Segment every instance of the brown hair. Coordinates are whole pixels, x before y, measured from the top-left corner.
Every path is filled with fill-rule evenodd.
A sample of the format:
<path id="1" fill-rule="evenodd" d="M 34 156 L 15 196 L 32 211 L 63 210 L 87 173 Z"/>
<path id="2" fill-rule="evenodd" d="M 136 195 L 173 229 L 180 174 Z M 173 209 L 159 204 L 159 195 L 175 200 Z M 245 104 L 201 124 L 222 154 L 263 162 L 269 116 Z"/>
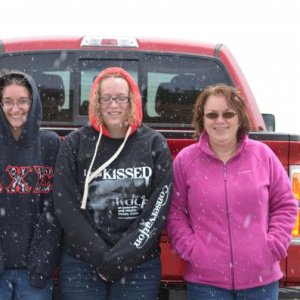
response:
<path id="1" fill-rule="evenodd" d="M 125 80 L 128 84 L 129 88 L 129 100 L 130 108 L 127 117 L 126 122 L 129 124 L 133 124 L 131 123 L 137 124 L 136 115 L 135 111 L 136 107 L 135 103 L 136 101 L 134 95 L 131 90 L 130 86 L 126 79 L 122 74 L 118 73 L 107 73 L 101 80 L 98 84 L 97 88 L 96 88 L 91 100 L 91 108 L 94 112 L 95 116 L 97 116 L 97 119 L 98 125 L 103 125 L 103 121 L 101 117 L 100 101 L 99 100 L 101 88 L 101 84 L 105 79 L 110 78 L 121 78 Z"/>
<path id="2" fill-rule="evenodd" d="M 16 73 L 18 72 L 17 70 L 15 74 L 14 71 L 9 71 L 3 70 L 0 74 L 0 100 L 2 100 L 3 92 L 4 88 L 11 85 L 16 85 L 26 87 L 29 92 L 31 98 L 32 96 L 32 89 L 30 84 L 26 77 L 20 73 Z"/>
<path id="3" fill-rule="evenodd" d="M 243 136 L 250 131 L 250 127 L 251 125 L 244 100 L 236 88 L 223 84 L 218 84 L 206 87 L 200 95 L 196 98 L 196 102 L 194 108 L 194 115 L 192 124 L 195 130 L 194 138 L 198 139 L 200 135 L 204 130 L 204 108 L 208 98 L 213 95 L 216 96 L 224 96 L 227 102 L 228 106 L 234 110 L 237 114 L 240 125 L 237 132 L 237 139 L 240 140 L 242 136 Z"/>

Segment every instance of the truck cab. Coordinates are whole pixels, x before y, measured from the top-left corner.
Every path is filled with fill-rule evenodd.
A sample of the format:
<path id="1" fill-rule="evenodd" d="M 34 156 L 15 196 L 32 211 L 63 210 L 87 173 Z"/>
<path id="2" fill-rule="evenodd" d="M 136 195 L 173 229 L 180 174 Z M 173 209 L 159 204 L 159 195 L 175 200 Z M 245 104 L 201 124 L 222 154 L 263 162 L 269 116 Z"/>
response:
<path id="1" fill-rule="evenodd" d="M 261 114 L 250 87 L 237 62 L 227 47 L 222 44 L 209 44 L 192 42 L 129 38 L 109 38 L 86 36 L 84 37 L 61 37 L 0 40 L 0 69 L 16 69 L 30 74 L 36 80 L 43 106 L 43 117 L 42 126 L 57 131 L 62 137 L 72 130 L 88 123 L 89 93 L 95 76 L 102 70 L 108 67 L 115 66 L 124 68 L 134 77 L 141 91 L 143 104 L 143 122 L 162 133 L 167 139 L 173 158 L 184 147 L 195 142 L 191 125 L 195 100 L 206 86 L 221 83 L 236 87 L 244 98 L 252 124 L 250 137 L 267 143 L 276 154 L 289 174 L 296 198 L 300 201 L 300 135 L 271 132 L 275 127 L 274 116 Z M 163 232 L 161 238 L 162 260 L 163 264 L 162 287 L 168 291 L 164 297 L 171 299 L 170 290 L 184 287 L 182 276 L 184 264 L 170 249 L 167 234 Z M 294 230 L 294 238 L 287 258 L 282 261 L 283 278 L 282 285 L 291 287 L 300 284 L 300 246 L 299 217 Z"/>

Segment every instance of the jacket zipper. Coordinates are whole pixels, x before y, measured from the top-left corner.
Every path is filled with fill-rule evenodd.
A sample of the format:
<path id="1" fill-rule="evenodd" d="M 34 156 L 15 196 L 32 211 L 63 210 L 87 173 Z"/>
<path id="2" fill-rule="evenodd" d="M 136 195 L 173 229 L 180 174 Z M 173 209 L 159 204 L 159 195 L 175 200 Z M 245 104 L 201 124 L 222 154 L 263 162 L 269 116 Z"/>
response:
<path id="1" fill-rule="evenodd" d="M 230 218 L 228 202 L 227 183 L 227 165 L 228 164 L 224 163 L 224 177 L 225 195 L 225 204 L 227 221 L 228 231 L 229 242 L 230 254 L 230 269 L 232 280 L 232 288 L 234 291 L 235 287 L 235 283 L 234 268 L 233 254 L 232 243 L 231 229 L 230 222 Z"/>

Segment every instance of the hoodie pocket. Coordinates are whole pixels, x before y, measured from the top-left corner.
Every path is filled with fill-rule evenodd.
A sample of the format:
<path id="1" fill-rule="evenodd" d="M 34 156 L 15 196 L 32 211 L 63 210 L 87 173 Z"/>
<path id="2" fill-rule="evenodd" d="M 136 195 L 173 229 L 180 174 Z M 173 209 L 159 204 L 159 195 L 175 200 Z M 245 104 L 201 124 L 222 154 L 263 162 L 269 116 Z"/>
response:
<path id="1" fill-rule="evenodd" d="M 2 226 L 2 233 L 1 242 L 5 268 L 26 268 L 27 264 L 27 260 L 28 252 L 30 247 L 30 243 L 32 235 L 32 224 L 8 224 Z"/>

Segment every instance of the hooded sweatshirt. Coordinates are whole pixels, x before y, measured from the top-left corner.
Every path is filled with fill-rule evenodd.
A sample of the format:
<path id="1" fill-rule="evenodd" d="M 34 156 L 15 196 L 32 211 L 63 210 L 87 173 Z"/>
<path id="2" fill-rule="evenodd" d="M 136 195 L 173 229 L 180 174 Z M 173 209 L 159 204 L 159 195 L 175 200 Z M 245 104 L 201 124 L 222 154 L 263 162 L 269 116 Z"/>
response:
<path id="1" fill-rule="evenodd" d="M 137 85 L 127 72 L 119 68 L 110 68 L 103 71 L 95 80 L 91 91 L 90 106 L 92 108 L 93 95 L 104 76 L 109 73 L 116 72 L 124 76 L 133 94 L 137 122 L 130 124 L 125 138 L 112 138 L 104 125 L 99 125 L 99 116 L 91 108 L 89 113 L 90 124 L 68 135 L 63 144 L 57 160 L 54 190 L 54 197 L 59 220 L 64 231 L 64 239 L 63 248 L 65 252 L 95 266 L 100 274 L 109 281 L 119 280 L 125 272 L 132 270 L 135 266 L 159 255 L 160 251 L 159 247 L 160 233 L 165 223 L 171 194 L 172 168 L 172 162 L 166 141 L 162 135 L 142 123 L 141 98 Z"/>
<path id="2" fill-rule="evenodd" d="M 58 258 L 60 229 L 53 215 L 53 202 L 51 194 L 53 182 L 53 171 L 60 143 L 59 137 L 53 132 L 40 130 L 41 117 L 42 113 L 40 98 L 35 84 L 32 78 L 25 74 L 17 72 L 11 72 L 26 77 L 31 86 L 32 102 L 24 128 L 19 139 L 14 140 L 10 126 L 5 117 L 1 107 L 0 110 L 0 264 L 2 271 L 6 269 L 29 269 L 30 284 L 37 287 L 44 287 L 47 280 L 51 277 Z M 3 84 L 3 74 L 0 78 L 0 86 Z"/>
<path id="3" fill-rule="evenodd" d="M 260 142 L 251 140 L 246 136 L 240 141 L 237 153 L 225 164 L 215 156 L 210 147 L 207 133 L 202 133 L 199 142 L 184 149 L 179 153 L 174 162 L 174 190 L 167 225 L 168 234 L 173 248 L 187 263 L 184 279 L 189 282 L 215 286 L 232 290 L 246 289 L 264 285 L 276 281 L 282 277 L 279 261 L 286 256 L 292 230 L 297 215 L 297 204 L 292 192 L 288 176 L 278 159 L 269 147 Z"/>

